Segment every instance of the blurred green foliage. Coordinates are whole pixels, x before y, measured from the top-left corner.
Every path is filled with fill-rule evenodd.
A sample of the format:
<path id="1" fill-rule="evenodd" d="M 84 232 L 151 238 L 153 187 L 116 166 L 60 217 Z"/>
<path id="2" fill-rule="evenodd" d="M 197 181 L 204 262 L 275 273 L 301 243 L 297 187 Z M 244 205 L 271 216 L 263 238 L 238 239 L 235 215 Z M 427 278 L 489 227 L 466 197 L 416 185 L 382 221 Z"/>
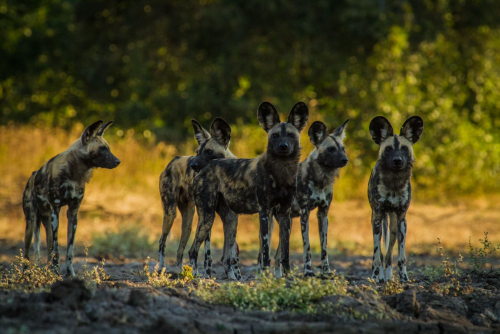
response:
<path id="1" fill-rule="evenodd" d="M 415 147 L 417 159 L 415 179 L 423 191 L 440 190 L 433 195 L 489 193 L 500 190 L 500 82 L 498 78 L 500 74 L 500 2 L 496 0 L 339 0 L 335 1 L 235 0 L 106 1 L 98 0 L 0 0 L 0 123 L 18 122 L 45 123 L 69 128 L 75 121 L 90 122 L 98 118 L 115 119 L 114 131 L 135 129 L 136 133 L 171 141 L 184 140 L 192 116 L 206 122 L 216 116 L 223 117 L 233 124 L 256 124 L 256 108 L 264 99 L 273 102 L 283 114 L 299 99 L 308 103 L 313 114 L 334 126 L 349 117 L 348 143 L 355 173 L 361 177 L 367 175 L 377 156 L 377 146 L 371 142 L 367 129 L 370 120 L 378 113 L 388 117 L 396 130 L 408 116 L 419 114 L 425 119 L 425 129 L 421 141 Z"/>

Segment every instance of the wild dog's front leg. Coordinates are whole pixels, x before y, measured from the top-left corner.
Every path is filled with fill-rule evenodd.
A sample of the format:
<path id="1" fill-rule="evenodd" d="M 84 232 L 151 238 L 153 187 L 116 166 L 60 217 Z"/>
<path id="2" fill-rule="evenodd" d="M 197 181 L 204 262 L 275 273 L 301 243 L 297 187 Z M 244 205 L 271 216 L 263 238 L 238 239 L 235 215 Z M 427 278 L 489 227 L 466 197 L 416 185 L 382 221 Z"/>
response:
<path id="1" fill-rule="evenodd" d="M 193 274 L 196 275 L 198 274 L 197 269 L 197 262 L 199 251 L 201 245 L 206 239 L 212 228 L 215 217 L 215 210 L 211 211 L 212 210 L 203 211 L 198 208 L 199 217 L 197 229 L 195 238 L 189 252 L 190 264 L 193 269 Z"/>
<path id="2" fill-rule="evenodd" d="M 376 280 L 378 282 L 384 282 L 384 273 L 382 265 L 383 261 L 383 255 L 381 249 L 382 225 L 382 219 L 383 215 L 372 212 L 372 223 L 374 246 L 374 252 L 372 270 L 372 274 L 371 278 Z"/>
<path id="3" fill-rule="evenodd" d="M 277 219 L 279 222 L 280 231 L 279 235 L 281 248 L 281 261 L 280 261 L 284 271 L 285 276 L 290 272 L 289 251 L 289 246 L 291 227 L 290 206 L 282 206 L 279 210 L 277 215 Z"/>
<path id="4" fill-rule="evenodd" d="M 207 236 L 204 242 L 204 278 L 210 278 L 211 276 L 212 260 L 210 243 L 211 235 L 211 231 L 210 231 Z"/>
<path id="5" fill-rule="evenodd" d="M 59 218 L 60 208 L 58 207 L 54 207 L 51 212 L 51 216 L 50 220 L 51 222 L 50 226 L 52 231 L 52 243 L 51 264 L 52 268 L 55 272 L 59 273 L 59 259 L 58 236 Z"/>
<path id="6" fill-rule="evenodd" d="M 305 208 L 301 210 L 301 216 L 300 216 L 303 245 L 303 250 L 304 272 L 304 276 L 309 277 L 315 276 L 312 269 L 311 258 L 310 246 L 309 235 L 309 219 L 310 211 Z"/>
<path id="7" fill-rule="evenodd" d="M 77 215 L 81 201 L 70 203 L 67 213 L 68 225 L 67 230 L 68 228 L 67 237 L 67 256 L 66 260 L 67 266 L 67 275 L 75 278 L 76 276 L 73 266 L 74 248 L 75 238 L 77 227 Z"/>
<path id="8" fill-rule="evenodd" d="M 406 242 L 407 223 L 406 218 L 406 211 L 405 213 L 398 215 L 398 243 L 399 253 L 398 262 L 400 281 L 403 282 L 408 282 L 408 276 L 406 262 L 405 248 Z"/>
<path id="9" fill-rule="evenodd" d="M 270 210 L 263 209 L 259 211 L 260 227 L 260 242 L 262 246 L 262 254 L 261 269 L 264 270 L 265 268 L 270 267 L 270 251 L 269 228 L 269 222 Z"/>
<path id="10" fill-rule="evenodd" d="M 328 228 L 329 223 L 328 220 L 328 214 L 329 206 L 323 206 L 318 208 L 317 215 L 321 246 L 321 250 L 322 274 L 328 274 L 332 273 L 329 264 L 327 244 Z"/>

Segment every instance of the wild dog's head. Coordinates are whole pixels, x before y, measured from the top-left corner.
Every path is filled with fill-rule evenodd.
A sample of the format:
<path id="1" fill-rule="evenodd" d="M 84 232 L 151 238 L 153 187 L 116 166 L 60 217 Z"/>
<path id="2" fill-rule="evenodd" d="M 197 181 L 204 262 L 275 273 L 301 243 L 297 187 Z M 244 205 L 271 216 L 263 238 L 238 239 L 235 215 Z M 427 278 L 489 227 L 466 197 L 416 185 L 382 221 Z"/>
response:
<path id="1" fill-rule="evenodd" d="M 345 147 L 343 142 L 345 137 L 345 129 L 349 120 L 346 120 L 343 124 L 335 129 L 331 135 L 330 135 L 326 126 L 323 122 L 317 121 L 313 123 L 309 129 L 308 134 L 313 145 L 316 147 L 317 153 L 316 161 L 321 165 L 333 168 L 340 168 L 346 166 L 348 159 L 345 152 Z"/>
<path id="2" fill-rule="evenodd" d="M 263 102 L 259 107 L 258 112 L 258 119 L 261 126 L 268 134 L 268 143 L 267 150 L 270 155 L 281 157 L 294 157 L 299 156 L 301 147 L 300 142 L 300 133 L 305 126 L 309 116 L 309 112 L 307 106 L 302 102 L 297 103 L 292 109 L 288 117 L 288 122 L 281 123 L 278 113 L 273 105 L 267 102 Z"/>
<path id="3" fill-rule="evenodd" d="M 232 156 L 228 148 L 230 140 L 231 129 L 228 123 L 221 118 L 216 118 L 212 123 L 210 129 L 210 133 L 201 126 L 196 120 L 192 119 L 192 123 L 195 134 L 195 137 L 199 145 L 196 156 L 190 166 L 196 172 L 198 172 L 208 164 L 211 160 L 225 158 Z"/>
<path id="4" fill-rule="evenodd" d="M 369 127 L 370 133 L 374 142 L 380 145 L 379 158 L 383 164 L 393 170 L 402 170 L 408 167 L 413 167 L 414 157 L 412 145 L 418 141 L 423 131 L 424 124 L 422 118 L 418 116 L 413 116 L 406 120 L 400 131 L 400 135 L 393 134 L 393 129 L 389 121 L 384 116 L 376 116 L 371 122 Z"/>
<path id="5" fill-rule="evenodd" d="M 87 127 L 82 134 L 80 139 L 86 161 L 91 167 L 95 168 L 97 167 L 111 169 L 116 168 L 120 163 L 119 159 L 111 153 L 109 145 L 103 137 L 103 135 L 106 130 L 113 122 L 113 120 L 105 124 L 100 120 Z"/>

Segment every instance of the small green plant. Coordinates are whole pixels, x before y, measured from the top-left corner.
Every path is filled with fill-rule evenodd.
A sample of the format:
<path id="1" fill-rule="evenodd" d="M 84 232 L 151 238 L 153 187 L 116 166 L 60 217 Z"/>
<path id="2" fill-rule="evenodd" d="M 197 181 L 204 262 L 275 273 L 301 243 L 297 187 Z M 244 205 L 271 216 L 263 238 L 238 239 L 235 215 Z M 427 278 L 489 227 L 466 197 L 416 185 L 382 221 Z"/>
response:
<path id="1" fill-rule="evenodd" d="M 403 293 L 404 289 L 403 285 L 399 280 L 393 279 L 388 281 L 383 286 L 381 293 L 383 295 L 389 295 Z"/>
<path id="2" fill-rule="evenodd" d="M 276 311 L 288 310 L 296 312 L 305 312 L 309 313 L 318 311 L 317 303 L 323 296 L 334 295 L 346 295 L 346 291 L 347 283 L 345 279 L 339 276 L 335 276 L 330 280 L 322 280 L 315 278 L 299 278 L 293 275 L 291 279 L 282 278 L 278 279 L 268 272 L 264 272 L 259 275 L 260 281 L 253 281 L 248 284 L 244 284 L 239 282 L 231 282 L 218 285 L 208 285 L 201 284 L 196 294 L 200 299 L 213 304 L 227 304 L 242 310 L 259 310 L 275 312 Z"/>
<path id="3" fill-rule="evenodd" d="M 89 247 L 85 244 L 85 262 L 83 266 L 83 274 L 82 279 L 84 280 L 88 287 L 94 289 L 104 281 L 108 280 L 109 278 L 104 268 L 105 262 L 104 258 L 100 261 L 100 266 L 95 266 L 90 268 L 88 261 Z"/>
<path id="4" fill-rule="evenodd" d="M 110 231 L 93 235 L 92 240 L 92 249 L 91 254 L 98 258 L 109 258 L 132 257 L 141 257 L 153 250 L 153 244 L 149 239 L 147 234 L 138 224 L 130 224 L 121 227 L 119 231 Z"/>
<path id="5" fill-rule="evenodd" d="M 153 271 L 151 273 L 148 263 L 150 260 L 149 256 L 144 264 L 143 270 L 142 274 L 148 278 L 148 283 L 155 287 L 183 287 L 187 284 L 194 281 L 193 271 L 191 267 L 187 265 L 183 266 L 183 270 L 179 275 L 179 279 L 171 279 L 172 274 L 167 274 L 164 267 L 161 272 L 158 272 L 158 265 L 155 266 Z"/>
<path id="6" fill-rule="evenodd" d="M 469 253 L 469 261 L 472 266 L 473 271 L 478 272 L 482 272 L 486 267 L 488 263 L 489 257 L 495 252 L 500 249 L 500 243 L 496 246 L 492 245 L 492 244 L 488 239 L 488 232 L 485 231 L 484 234 L 485 235 L 484 239 L 479 239 L 479 241 L 482 245 L 482 247 L 473 247 L 471 242 L 471 238 L 469 238 L 469 245 L 468 249 Z"/>
<path id="7" fill-rule="evenodd" d="M 3 270 L 0 274 L 1 275 L 0 282 L 0 289 L 11 290 L 21 290 L 25 292 L 33 292 L 48 291 L 51 285 L 57 281 L 62 279 L 62 277 L 54 272 L 49 265 L 41 266 L 35 263 L 31 263 L 28 259 L 24 258 L 23 254 L 21 249 L 20 255 L 15 257 L 10 269 Z"/>

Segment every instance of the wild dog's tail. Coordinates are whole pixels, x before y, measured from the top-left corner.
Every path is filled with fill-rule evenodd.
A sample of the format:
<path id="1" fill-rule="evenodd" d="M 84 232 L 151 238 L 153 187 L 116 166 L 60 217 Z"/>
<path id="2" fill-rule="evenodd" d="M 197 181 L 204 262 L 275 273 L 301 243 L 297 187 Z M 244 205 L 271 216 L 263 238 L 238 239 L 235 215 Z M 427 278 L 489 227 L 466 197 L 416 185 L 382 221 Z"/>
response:
<path id="1" fill-rule="evenodd" d="M 389 223 L 389 218 L 388 214 L 386 214 L 382 221 L 382 226 L 383 242 L 384 254 L 387 254 L 390 242 Z"/>

